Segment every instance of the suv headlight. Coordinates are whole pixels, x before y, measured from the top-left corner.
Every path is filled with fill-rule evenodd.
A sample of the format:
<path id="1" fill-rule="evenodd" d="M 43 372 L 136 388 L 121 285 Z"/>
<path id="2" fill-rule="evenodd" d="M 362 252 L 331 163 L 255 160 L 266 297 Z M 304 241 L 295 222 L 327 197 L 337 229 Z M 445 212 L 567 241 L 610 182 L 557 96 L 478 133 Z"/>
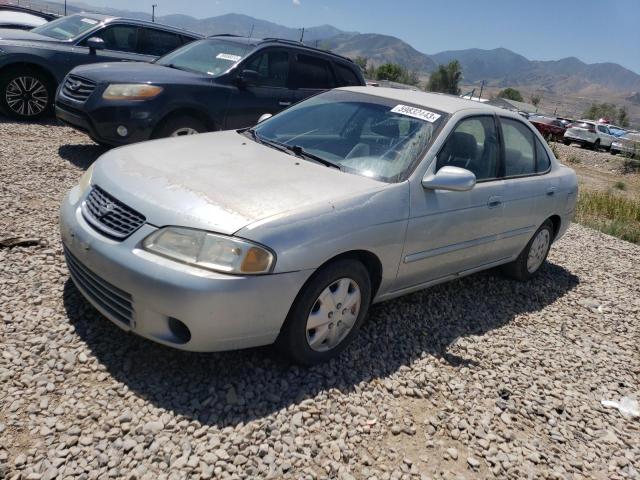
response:
<path id="1" fill-rule="evenodd" d="M 103 93 L 103 98 L 107 100 L 145 100 L 153 98 L 160 94 L 163 90 L 163 87 L 145 84 L 110 84 Z"/>
<path id="2" fill-rule="evenodd" d="M 159 255 L 164 256 L 183 263 L 223 273 L 249 275 L 264 274 L 272 271 L 275 261 L 275 255 L 264 247 L 242 239 L 199 230 L 180 227 L 164 227 L 147 237 L 143 242 L 144 249 Z"/>

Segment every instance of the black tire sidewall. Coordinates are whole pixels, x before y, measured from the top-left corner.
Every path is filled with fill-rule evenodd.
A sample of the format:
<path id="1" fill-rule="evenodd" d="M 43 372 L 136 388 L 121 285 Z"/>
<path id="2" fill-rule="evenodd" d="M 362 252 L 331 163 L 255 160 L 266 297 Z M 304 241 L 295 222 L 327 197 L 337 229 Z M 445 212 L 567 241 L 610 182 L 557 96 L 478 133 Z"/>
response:
<path id="1" fill-rule="evenodd" d="M 519 256 L 515 263 L 515 268 L 512 276 L 520 280 L 527 280 L 538 274 L 546 261 L 552 243 L 554 239 L 554 228 L 552 223 L 547 219 L 536 231 L 527 244 Z M 550 240 L 544 259 L 538 268 L 533 272 L 529 272 L 527 266 L 527 262 L 530 250 L 534 240 L 542 229 L 546 229 L 549 230 Z"/>
<path id="2" fill-rule="evenodd" d="M 312 365 L 330 360 L 336 356 L 346 348 L 356 334 L 368 312 L 371 301 L 371 281 L 367 270 L 363 264 L 357 260 L 346 259 L 337 261 L 318 270 L 304 285 L 293 304 L 286 319 L 277 342 L 279 349 L 292 360 L 296 363 L 304 365 Z M 340 278 L 350 278 L 357 283 L 361 294 L 361 305 L 358 317 L 352 329 L 339 345 L 326 352 L 319 352 L 312 349 L 308 344 L 306 336 L 306 326 L 309 313 L 320 294 L 327 287 Z"/>
<path id="3" fill-rule="evenodd" d="M 0 75 L 0 110 L 7 116 L 13 119 L 26 121 L 38 119 L 52 114 L 55 97 L 55 88 L 51 83 L 49 79 L 41 73 L 28 67 L 12 69 Z M 6 102 L 5 92 L 7 87 L 12 80 L 20 76 L 30 76 L 36 78 L 43 84 L 47 91 L 48 99 L 48 104 L 42 112 L 36 115 L 28 116 L 23 116 L 11 110 Z"/>

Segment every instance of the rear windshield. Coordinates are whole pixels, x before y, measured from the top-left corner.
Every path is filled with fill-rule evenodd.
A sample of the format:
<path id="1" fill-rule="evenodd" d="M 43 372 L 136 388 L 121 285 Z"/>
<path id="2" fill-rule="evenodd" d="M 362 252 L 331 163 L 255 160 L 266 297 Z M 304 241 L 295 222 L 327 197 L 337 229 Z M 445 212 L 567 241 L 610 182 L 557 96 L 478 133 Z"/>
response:
<path id="1" fill-rule="evenodd" d="M 60 40 L 70 40 L 93 28 L 100 23 L 98 20 L 80 15 L 74 15 L 58 19 L 30 30 L 34 33 Z"/>
<path id="2" fill-rule="evenodd" d="M 239 43 L 220 40 L 207 39 L 191 43 L 170 53 L 159 59 L 156 63 L 178 69 L 215 76 L 222 74 L 251 52 L 252 47 Z"/>

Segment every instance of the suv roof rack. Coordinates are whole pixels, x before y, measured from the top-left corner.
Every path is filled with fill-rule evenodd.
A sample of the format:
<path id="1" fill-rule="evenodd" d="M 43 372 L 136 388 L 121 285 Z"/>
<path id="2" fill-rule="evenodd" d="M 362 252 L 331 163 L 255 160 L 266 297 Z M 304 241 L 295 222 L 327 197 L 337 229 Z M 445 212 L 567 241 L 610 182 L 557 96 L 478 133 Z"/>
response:
<path id="1" fill-rule="evenodd" d="M 288 44 L 302 47 L 319 52 L 327 54 L 340 58 L 349 62 L 354 63 L 352 59 L 330 51 L 314 47 L 307 45 L 302 42 L 294 40 L 284 39 L 273 37 L 262 38 L 262 42 L 274 42 Z"/>

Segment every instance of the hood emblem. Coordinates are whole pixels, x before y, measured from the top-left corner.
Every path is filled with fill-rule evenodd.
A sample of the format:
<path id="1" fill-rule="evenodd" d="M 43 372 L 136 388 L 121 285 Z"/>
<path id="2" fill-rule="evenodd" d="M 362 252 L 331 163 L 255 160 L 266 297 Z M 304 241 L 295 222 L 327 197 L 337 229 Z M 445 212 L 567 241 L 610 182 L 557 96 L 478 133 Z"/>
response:
<path id="1" fill-rule="evenodd" d="M 107 203 L 99 204 L 97 208 L 98 218 L 101 219 L 111 213 L 115 210 L 116 206 L 115 204 L 110 202 L 105 202 Z"/>
<path id="2" fill-rule="evenodd" d="M 70 80 L 68 84 L 68 88 L 73 91 L 77 91 L 81 86 L 82 85 L 81 82 L 77 81 Z"/>

